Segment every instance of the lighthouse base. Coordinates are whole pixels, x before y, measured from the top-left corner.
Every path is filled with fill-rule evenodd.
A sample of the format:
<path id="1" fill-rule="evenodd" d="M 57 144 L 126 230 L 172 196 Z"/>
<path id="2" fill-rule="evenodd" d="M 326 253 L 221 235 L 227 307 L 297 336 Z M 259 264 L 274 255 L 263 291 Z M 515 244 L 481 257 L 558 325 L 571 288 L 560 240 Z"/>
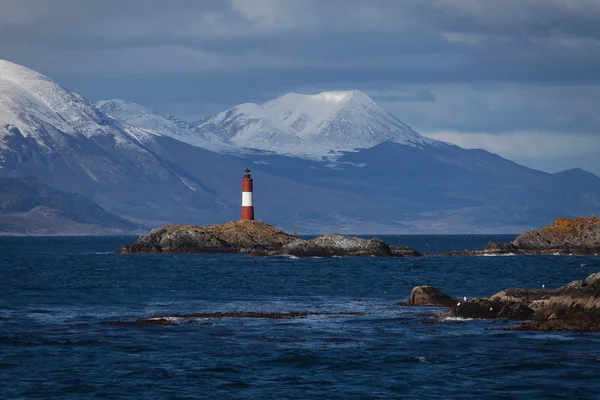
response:
<path id="1" fill-rule="evenodd" d="M 241 220 L 254 220 L 254 210 L 252 206 L 244 206 L 243 205 L 242 210 Z"/>

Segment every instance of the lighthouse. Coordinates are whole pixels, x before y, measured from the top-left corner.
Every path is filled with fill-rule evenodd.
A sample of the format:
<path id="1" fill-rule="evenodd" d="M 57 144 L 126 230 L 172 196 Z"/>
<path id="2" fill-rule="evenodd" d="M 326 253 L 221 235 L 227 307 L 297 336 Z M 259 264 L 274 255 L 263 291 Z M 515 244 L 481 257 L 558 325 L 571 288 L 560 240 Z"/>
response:
<path id="1" fill-rule="evenodd" d="M 247 168 L 244 173 L 244 176 L 242 180 L 242 207 L 241 220 L 254 220 L 253 195 L 253 180 L 250 173 L 250 170 Z"/>

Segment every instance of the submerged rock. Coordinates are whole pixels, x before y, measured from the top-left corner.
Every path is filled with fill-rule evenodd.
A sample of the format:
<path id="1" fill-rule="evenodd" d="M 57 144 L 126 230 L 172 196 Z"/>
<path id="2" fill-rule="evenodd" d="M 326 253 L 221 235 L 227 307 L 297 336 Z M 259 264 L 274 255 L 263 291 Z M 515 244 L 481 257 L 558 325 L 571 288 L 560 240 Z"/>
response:
<path id="1" fill-rule="evenodd" d="M 254 249 L 280 249 L 283 245 L 298 239 L 298 238 L 268 224 L 256 221 L 236 221 L 225 224 L 209 226 L 179 225 L 171 225 L 151 231 L 148 235 L 140 237 L 134 244 L 126 246 L 116 253 L 120 254 L 159 253 L 249 253 Z"/>
<path id="2" fill-rule="evenodd" d="M 391 257 L 392 252 L 388 244 L 379 239 L 366 239 L 355 237 L 349 237 L 338 234 L 327 234 L 311 240 L 296 240 L 287 244 L 282 247 L 282 253 L 298 257 L 318 257 L 347 256 L 368 256 Z"/>

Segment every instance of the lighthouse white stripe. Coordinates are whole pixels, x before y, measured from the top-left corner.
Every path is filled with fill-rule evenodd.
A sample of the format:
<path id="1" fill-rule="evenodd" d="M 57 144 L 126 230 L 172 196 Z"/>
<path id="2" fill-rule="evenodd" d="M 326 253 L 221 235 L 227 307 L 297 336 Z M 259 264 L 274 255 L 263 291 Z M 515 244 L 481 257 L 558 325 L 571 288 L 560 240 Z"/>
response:
<path id="1" fill-rule="evenodd" d="M 247 206 L 253 206 L 253 193 L 251 192 L 242 192 L 242 206 L 246 207 Z"/>

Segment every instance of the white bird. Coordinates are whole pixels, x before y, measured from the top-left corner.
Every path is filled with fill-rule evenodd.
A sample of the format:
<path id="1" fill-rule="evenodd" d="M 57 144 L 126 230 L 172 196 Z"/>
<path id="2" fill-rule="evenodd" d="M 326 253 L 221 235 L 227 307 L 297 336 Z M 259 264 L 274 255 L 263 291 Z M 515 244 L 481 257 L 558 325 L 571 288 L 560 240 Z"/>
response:
<path id="1" fill-rule="evenodd" d="M 494 308 L 490 308 L 490 311 L 494 310 L 492 309 Z"/>
<path id="2" fill-rule="evenodd" d="M 465 295 L 463 299 L 465 300 L 463 301 L 467 301 L 467 297 Z"/>
<path id="3" fill-rule="evenodd" d="M 543 283 L 542 288 L 545 288 L 545 284 L 544 285 Z"/>
<path id="4" fill-rule="evenodd" d="M 459 302 L 458 301 L 457 306 L 460 306 L 462 304 Z"/>

